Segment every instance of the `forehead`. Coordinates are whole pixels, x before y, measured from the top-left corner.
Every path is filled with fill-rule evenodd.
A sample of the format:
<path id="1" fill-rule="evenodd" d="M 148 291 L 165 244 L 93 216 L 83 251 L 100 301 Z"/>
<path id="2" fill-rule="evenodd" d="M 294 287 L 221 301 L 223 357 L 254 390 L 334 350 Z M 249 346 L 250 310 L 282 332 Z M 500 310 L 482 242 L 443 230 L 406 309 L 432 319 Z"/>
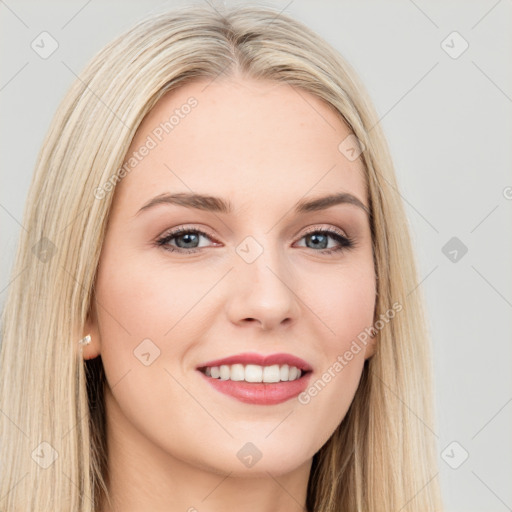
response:
<path id="1" fill-rule="evenodd" d="M 351 133 L 348 127 L 331 107 L 312 94 L 284 83 L 236 78 L 218 79 L 190 83 L 164 95 L 143 120 L 126 155 L 126 162 L 145 145 L 150 148 L 131 171 L 117 186 L 116 201 L 127 201 L 135 207 L 140 207 L 149 197 L 166 192 L 193 192 L 228 197 L 235 206 L 247 207 L 253 202 L 282 203 L 289 197 L 295 202 L 304 196 L 324 193 L 345 192 L 354 194 L 366 204 L 366 188 L 364 168 L 360 158 L 350 161 L 338 147 Z"/>

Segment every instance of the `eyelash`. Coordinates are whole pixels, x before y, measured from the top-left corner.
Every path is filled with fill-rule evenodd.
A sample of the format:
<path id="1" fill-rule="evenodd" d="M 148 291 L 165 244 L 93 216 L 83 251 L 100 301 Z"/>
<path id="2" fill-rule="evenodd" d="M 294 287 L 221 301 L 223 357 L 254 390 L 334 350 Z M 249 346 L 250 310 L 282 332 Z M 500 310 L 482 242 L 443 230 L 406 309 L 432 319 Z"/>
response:
<path id="1" fill-rule="evenodd" d="M 312 234 L 327 234 L 340 244 L 338 247 L 316 251 L 329 256 L 355 247 L 355 243 L 354 240 L 333 229 L 323 229 L 313 228 L 304 233 L 300 239 L 301 240 L 305 237 Z M 211 235 L 201 230 L 194 228 L 181 227 L 173 231 L 156 240 L 156 245 L 170 252 L 176 252 L 184 254 L 194 253 L 203 249 L 201 248 L 185 249 L 174 247 L 167 245 L 169 241 L 184 233 L 192 233 L 204 236 L 211 239 L 215 238 Z"/>

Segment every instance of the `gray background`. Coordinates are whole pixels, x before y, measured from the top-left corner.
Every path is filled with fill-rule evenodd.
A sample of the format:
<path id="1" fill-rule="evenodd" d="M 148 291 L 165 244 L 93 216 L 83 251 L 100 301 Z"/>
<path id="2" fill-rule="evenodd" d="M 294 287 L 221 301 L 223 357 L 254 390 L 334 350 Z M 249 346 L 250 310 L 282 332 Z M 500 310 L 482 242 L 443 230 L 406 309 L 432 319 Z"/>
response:
<path id="1" fill-rule="evenodd" d="M 511 346 L 512 318 L 512 177 L 510 172 L 512 157 L 512 0 L 429 2 L 425 0 L 377 1 L 331 1 L 279 0 L 265 2 L 299 19 L 321 34 L 356 68 L 374 101 L 390 145 L 417 250 L 422 290 L 427 301 L 435 372 L 437 420 L 433 433 L 439 444 L 439 472 L 447 511 L 512 511 L 512 350 Z M 187 2 L 83 1 L 48 2 L 0 1 L 1 74 L 0 79 L 0 147 L 1 161 L 0 218 L 0 308 L 5 299 L 17 237 L 21 229 L 23 207 L 37 153 L 58 103 L 86 62 L 112 38 L 149 13 Z M 48 31 L 60 46 L 45 60 L 30 47 L 42 31 Z M 470 47 L 455 59 L 465 42 L 453 33 L 457 31 Z"/>

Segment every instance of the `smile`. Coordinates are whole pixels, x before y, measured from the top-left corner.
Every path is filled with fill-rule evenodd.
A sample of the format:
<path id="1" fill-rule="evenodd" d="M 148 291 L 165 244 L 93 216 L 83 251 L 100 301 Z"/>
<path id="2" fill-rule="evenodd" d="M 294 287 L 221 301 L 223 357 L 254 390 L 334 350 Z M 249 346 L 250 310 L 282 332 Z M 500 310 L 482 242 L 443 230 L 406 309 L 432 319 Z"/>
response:
<path id="1" fill-rule="evenodd" d="M 280 365 L 276 364 L 269 366 L 264 366 L 252 364 L 245 365 L 241 364 L 234 364 L 209 367 L 204 368 L 204 374 L 215 379 L 235 381 L 243 381 L 253 383 L 257 383 L 261 382 L 268 383 L 287 382 L 296 380 L 300 378 L 302 374 L 301 370 L 295 366 L 289 366 L 288 364 Z"/>

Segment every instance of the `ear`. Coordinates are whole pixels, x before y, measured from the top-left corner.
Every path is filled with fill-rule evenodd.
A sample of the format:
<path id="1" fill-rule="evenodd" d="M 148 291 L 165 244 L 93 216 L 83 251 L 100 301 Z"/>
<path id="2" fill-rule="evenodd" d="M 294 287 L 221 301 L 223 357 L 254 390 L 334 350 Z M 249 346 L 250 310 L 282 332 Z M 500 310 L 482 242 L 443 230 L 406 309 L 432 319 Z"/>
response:
<path id="1" fill-rule="evenodd" d="M 365 359 L 369 359 L 370 358 L 376 353 L 377 349 L 378 341 L 379 337 L 378 332 L 375 332 L 373 336 L 370 336 L 365 348 Z"/>
<path id="2" fill-rule="evenodd" d="M 89 335 L 91 336 L 91 340 L 89 344 L 82 346 L 82 355 L 84 360 L 93 359 L 99 356 L 101 352 L 101 342 L 97 318 L 96 302 L 93 297 L 91 307 L 84 326 L 84 336 Z"/>

